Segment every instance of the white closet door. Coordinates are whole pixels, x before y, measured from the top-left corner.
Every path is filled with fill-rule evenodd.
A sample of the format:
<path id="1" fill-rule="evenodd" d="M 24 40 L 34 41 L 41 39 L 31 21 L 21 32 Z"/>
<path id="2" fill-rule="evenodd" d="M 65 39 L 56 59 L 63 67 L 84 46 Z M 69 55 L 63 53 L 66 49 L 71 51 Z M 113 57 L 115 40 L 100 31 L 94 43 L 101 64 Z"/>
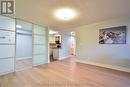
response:
<path id="1" fill-rule="evenodd" d="M 0 16 L 0 75 L 2 75 L 12 72 L 14 72 L 14 67 L 15 63 L 14 65 L 15 50 L 15 19 L 10 18 L 8 17 Z"/>
<path id="2" fill-rule="evenodd" d="M 42 64 L 48 63 L 48 29 L 45 27 L 40 26 L 36 25 L 34 25 L 33 32 L 33 65 L 36 66 Z"/>

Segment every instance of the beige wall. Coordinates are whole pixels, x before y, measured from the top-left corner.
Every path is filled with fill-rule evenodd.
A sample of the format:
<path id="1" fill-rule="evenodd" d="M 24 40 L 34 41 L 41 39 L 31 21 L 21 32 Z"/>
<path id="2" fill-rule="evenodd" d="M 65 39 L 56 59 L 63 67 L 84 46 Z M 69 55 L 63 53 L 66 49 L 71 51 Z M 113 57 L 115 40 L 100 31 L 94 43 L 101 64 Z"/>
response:
<path id="1" fill-rule="evenodd" d="M 110 20 L 93 24 L 83 26 L 73 29 L 72 30 L 76 32 L 77 50 L 77 55 L 78 59 L 84 61 L 93 63 L 109 65 L 120 67 L 124 67 L 125 68 L 130 69 L 130 18 L 122 18 L 118 19 Z M 99 29 L 107 28 L 111 27 L 124 26 L 124 25 L 128 26 L 127 35 L 127 44 L 108 44 L 103 45 L 98 43 L 99 39 Z"/>

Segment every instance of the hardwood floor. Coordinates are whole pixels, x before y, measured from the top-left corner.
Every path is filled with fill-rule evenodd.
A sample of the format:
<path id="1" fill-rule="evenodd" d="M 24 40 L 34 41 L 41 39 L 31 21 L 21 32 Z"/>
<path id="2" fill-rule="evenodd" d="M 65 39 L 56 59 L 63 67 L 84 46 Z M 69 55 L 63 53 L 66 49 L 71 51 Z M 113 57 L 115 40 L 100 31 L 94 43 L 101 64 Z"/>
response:
<path id="1" fill-rule="evenodd" d="M 52 62 L 51 64 L 47 64 L 36 67 L 35 67 L 31 69 L 20 71 L 19 72 L 6 75 L 0 77 L 0 87 L 130 87 L 130 73 L 127 73 L 113 70 L 100 67 L 85 64 L 77 63 L 76 63 L 74 58 L 70 58 L 60 61 Z"/>
<path id="2" fill-rule="evenodd" d="M 32 58 L 27 58 L 29 59 L 17 60 L 16 63 L 16 71 L 24 70 L 25 69 L 32 68 L 32 61 L 33 63 L 32 59 L 33 60 Z"/>

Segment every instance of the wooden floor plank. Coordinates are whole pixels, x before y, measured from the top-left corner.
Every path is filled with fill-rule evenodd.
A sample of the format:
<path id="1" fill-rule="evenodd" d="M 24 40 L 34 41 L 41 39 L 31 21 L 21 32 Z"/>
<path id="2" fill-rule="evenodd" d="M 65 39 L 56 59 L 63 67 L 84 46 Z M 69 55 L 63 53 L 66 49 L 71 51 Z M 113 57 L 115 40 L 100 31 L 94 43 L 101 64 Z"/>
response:
<path id="1" fill-rule="evenodd" d="M 123 72 L 110 69 L 99 67 L 96 66 L 79 63 L 76 62 L 74 58 L 70 58 L 60 61 L 56 61 L 49 64 L 42 65 L 35 67 L 34 68 L 25 70 L 10 74 L 2 76 L 0 76 L 0 87 L 130 87 L 130 73 Z"/>

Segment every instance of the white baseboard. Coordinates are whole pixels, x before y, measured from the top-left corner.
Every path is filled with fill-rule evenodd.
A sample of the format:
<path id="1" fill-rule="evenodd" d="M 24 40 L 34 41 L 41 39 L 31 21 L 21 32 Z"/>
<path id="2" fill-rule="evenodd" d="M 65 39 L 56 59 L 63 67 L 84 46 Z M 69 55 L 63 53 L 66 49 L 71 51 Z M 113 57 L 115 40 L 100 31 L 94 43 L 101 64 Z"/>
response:
<path id="1" fill-rule="evenodd" d="M 5 75 L 11 73 L 13 73 L 15 71 L 13 70 L 9 71 L 8 71 L 0 73 L 0 76 Z"/>
<path id="2" fill-rule="evenodd" d="M 128 68 L 117 66 L 110 65 L 106 64 L 103 64 L 92 62 L 79 59 L 75 60 L 80 63 L 83 63 L 97 66 L 108 68 L 112 69 L 126 72 L 130 72 L 130 69 Z"/>
<path id="3" fill-rule="evenodd" d="M 67 56 L 58 58 L 60 60 L 62 60 L 70 57 L 71 56 Z"/>
<path id="4" fill-rule="evenodd" d="M 22 60 L 27 59 L 31 59 L 33 57 L 29 56 L 31 57 L 24 57 L 16 58 L 16 60 Z"/>
<path id="5" fill-rule="evenodd" d="M 23 68 L 15 71 L 18 72 L 24 70 L 30 69 L 34 67 L 25 67 L 27 68 Z"/>
<path id="6" fill-rule="evenodd" d="M 44 64 L 42 61 L 41 63 L 35 64 L 33 64 L 34 68 L 36 66 L 47 64 L 48 64 L 48 62 L 44 62 Z"/>

